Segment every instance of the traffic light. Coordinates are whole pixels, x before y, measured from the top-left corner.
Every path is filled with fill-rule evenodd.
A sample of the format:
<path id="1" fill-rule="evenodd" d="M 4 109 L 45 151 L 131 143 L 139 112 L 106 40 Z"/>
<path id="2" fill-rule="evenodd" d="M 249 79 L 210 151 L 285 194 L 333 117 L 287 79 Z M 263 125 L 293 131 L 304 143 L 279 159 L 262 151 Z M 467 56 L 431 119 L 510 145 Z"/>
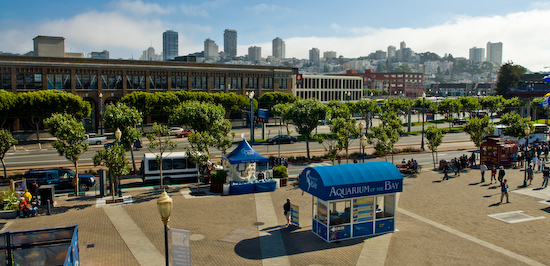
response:
<path id="1" fill-rule="evenodd" d="M 302 74 L 297 74 L 296 77 L 296 84 L 298 85 L 302 85 Z"/>

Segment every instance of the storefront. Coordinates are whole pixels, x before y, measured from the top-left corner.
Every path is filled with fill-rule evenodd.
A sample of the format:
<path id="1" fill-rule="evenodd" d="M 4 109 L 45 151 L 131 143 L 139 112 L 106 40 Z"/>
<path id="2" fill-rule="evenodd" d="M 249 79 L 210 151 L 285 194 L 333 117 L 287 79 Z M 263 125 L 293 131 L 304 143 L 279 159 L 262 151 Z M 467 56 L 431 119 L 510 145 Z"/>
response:
<path id="1" fill-rule="evenodd" d="M 396 193 L 402 192 L 403 178 L 397 167 L 390 162 L 377 162 L 311 167 L 304 169 L 300 175 L 300 188 L 313 196 L 312 213 L 312 232 L 328 242 L 393 232 L 395 223 L 395 214 L 397 206 Z"/>

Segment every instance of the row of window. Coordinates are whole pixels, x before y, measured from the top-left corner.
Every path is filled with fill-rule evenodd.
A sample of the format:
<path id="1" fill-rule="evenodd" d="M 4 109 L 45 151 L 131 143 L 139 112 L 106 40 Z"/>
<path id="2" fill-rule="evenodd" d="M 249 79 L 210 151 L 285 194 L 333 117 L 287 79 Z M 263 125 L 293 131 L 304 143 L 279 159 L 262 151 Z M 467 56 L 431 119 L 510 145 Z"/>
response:
<path id="1" fill-rule="evenodd" d="M 353 91 L 349 92 L 337 91 L 297 91 L 297 96 L 303 99 L 316 99 L 322 102 L 337 101 L 356 101 L 362 99 L 362 91 Z"/>
<path id="2" fill-rule="evenodd" d="M 195 76 L 191 77 L 185 76 L 149 76 L 149 85 L 150 89 L 168 90 L 168 81 L 174 90 L 187 90 L 190 88 L 196 90 L 207 90 L 207 77 L 203 76 Z M 228 77 L 210 77 L 210 84 L 213 90 L 225 90 L 226 86 L 230 90 L 242 90 L 243 80 L 245 89 L 257 89 L 274 90 L 274 78 L 252 78 Z M 22 73 L 16 74 L 16 89 L 38 90 L 43 88 L 42 81 L 42 74 Z M 71 74 L 45 74 L 47 89 L 71 90 Z M 96 74 L 75 74 L 75 79 L 76 89 L 94 90 L 98 89 L 98 82 Z M 122 90 L 123 86 L 123 75 L 99 75 L 102 89 Z M 146 75 L 126 75 L 126 85 L 128 90 L 146 90 Z M 2 73 L 0 76 L 0 89 L 11 90 L 12 86 L 11 77 L 9 73 Z M 279 78 L 279 89 L 287 89 L 287 82 L 288 78 Z"/>
<path id="3" fill-rule="evenodd" d="M 303 78 L 302 85 L 296 86 L 299 88 L 309 88 L 332 89 L 353 89 L 362 88 L 362 80 L 356 79 L 344 79 L 322 78 Z"/>

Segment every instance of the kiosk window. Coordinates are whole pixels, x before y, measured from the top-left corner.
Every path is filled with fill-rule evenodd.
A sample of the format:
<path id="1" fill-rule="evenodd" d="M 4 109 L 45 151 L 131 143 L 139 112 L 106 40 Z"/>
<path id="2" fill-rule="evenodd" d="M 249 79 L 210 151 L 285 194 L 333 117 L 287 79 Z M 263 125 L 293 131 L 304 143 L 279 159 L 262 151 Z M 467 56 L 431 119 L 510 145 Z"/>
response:
<path id="1" fill-rule="evenodd" d="M 318 199 L 316 208 L 315 209 L 316 215 L 316 219 L 320 222 L 326 225 L 327 223 L 327 219 L 328 207 L 326 202 L 319 199 Z"/>
<path id="2" fill-rule="evenodd" d="M 393 195 L 389 195 L 381 196 L 376 197 L 376 218 L 378 219 L 394 217 L 395 215 L 395 195 L 391 194 Z"/>
<path id="3" fill-rule="evenodd" d="M 351 209 L 351 203 L 350 199 L 345 201 L 331 202 L 330 205 L 330 225 L 332 225 L 345 224 L 350 223 Z"/>

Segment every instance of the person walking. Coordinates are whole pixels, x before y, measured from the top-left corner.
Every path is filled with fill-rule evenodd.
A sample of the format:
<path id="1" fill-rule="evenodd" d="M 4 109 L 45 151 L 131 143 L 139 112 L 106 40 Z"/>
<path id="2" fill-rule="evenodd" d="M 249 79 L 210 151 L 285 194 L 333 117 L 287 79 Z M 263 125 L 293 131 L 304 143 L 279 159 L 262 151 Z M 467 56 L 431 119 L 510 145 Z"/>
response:
<path id="1" fill-rule="evenodd" d="M 449 178 L 448 171 L 449 173 L 450 167 L 448 162 L 443 168 L 444 175 L 443 180 L 448 180 Z"/>
<path id="2" fill-rule="evenodd" d="M 504 179 L 501 184 L 501 197 L 500 202 L 501 204 L 504 197 L 505 195 L 506 197 L 506 203 L 511 203 L 509 202 L 508 187 L 507 181 L 508 180 Z"/>
<path id="3" fill-rule="evenodd" d="M 481 183 L 484 183 L 485 182 L 484 175 L 486 170 L 488 169 L 486 165 L 484 164 L 486 163 L 482 163 L 480 166 L 481 178 Z"/>
<path id="4" fill-rule="evenodd" d="M 291 211 L 291 203 L 290 198 L 287 198 L 286 202 L 283 207 L 284 209 L 284 215 L 287 221 L 286 226 L 288 227 L 290 225 Z"/>
<path id="5" fill-rule="evenodd" d="M 497 170 L 495 165 L 493 165 L 491 169 L 491 185 L 493 182 L 493 180 L 497 181 L 496 176 Z"/>
<path id="6" fill-rule="evenodd" d="M 533 170 L 531 166 L 532 165 L 529 165 L 527 171 L 526 169 L 527 176 L 527 180 L 529 180 L 529 184 L 530 186 L 533 178 Z"/>
<path id="7" fill-rule="evenodd" d="M 542 187 L 546 188 L 548 186 L 548 182 L 550 175 L 550 169 L 547 167 L 543 169 L 543 180 Z"/>
<path id="8" fill-rule="evenodd" d="M 502 184 L 504 176 L 505 176 L 505 171 L 503 166 L 500 166 L 500 169 L 498 173 L 498 181 Z"/>

